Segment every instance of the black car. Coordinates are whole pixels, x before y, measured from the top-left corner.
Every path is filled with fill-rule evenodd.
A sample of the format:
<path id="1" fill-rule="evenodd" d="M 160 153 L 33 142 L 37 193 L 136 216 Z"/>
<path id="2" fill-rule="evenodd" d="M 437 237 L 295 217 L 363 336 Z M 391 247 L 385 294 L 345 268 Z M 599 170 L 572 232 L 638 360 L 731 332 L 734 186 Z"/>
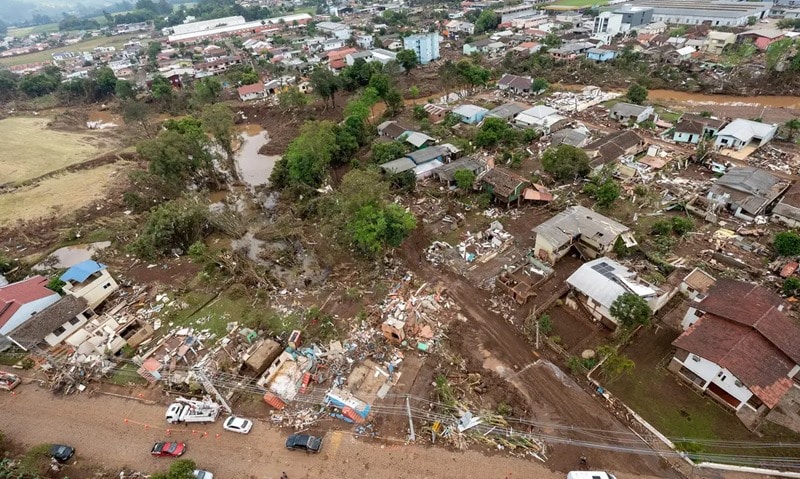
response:
<path id="1" fill-rule="evenodd" d="M 50 454 L 52 458 L 60 462 L 65 462 L 69 460 L 73 456 L 75 452 L 74 448 L 66 445 L 53 444 L 50 449 Z"/>
<path id="2" fill-rule="evenodd" d="M 303 434 L 293 434 L 288 437 L 286 441 L 286 448 L 292 450 L 304 450 L 308 452 L 316 453 L 320 451 L 322 443 L 322 438 Z"/>

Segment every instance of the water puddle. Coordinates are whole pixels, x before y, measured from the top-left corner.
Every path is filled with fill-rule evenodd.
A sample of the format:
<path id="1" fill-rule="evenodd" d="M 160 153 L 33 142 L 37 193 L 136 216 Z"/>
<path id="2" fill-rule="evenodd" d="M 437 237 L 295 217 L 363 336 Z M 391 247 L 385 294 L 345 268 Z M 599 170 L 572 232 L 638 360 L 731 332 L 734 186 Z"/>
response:
<path id="1" fill-rule="evenodd" d="M 69 246 L 58 249 L 49 255 L 42 261 L 32 268 L 35 271 L 45 271 L 49 269 L 59 268 L 68 268 L 74 265 L 92 258 L 96 252 L 103 250 L 111 245 L 110 241 L 99 242 L 80 245 Z"/>
<path id="2" fill-rule="evenodd" d="M 231 241 L 231 248 L 234 250 L 243 250 L 246 256 L 251 260 L 258 263 L 263 263 L 259 256 L 267 242 L 256 239 L 253 233 L 249 232 L 242 237 Z"/>
<path id="3" fill-rule="evenodd" d="M 248 132 L 241 133 L 242 143 L 235 156 L 236 165 L 239 172 L 240 179 L 247 184 L 253 189 L 258 186 L 263 186 L 269 184 L 269 178 L 275 164 L 281 156 L 277 155 L 263 155 L 258 153 L 261 147 L 265 145 L 270 141 L 266 131 L 262 131 L 252 134 Z"/>

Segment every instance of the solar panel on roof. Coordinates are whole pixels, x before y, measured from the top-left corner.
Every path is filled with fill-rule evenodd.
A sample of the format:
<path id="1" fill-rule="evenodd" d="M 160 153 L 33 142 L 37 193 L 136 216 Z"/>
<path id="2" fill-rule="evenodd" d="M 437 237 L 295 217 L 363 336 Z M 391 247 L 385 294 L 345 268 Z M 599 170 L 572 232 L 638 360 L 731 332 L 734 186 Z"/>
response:
<path id="1" fill-rule="evenodd" d="M 615 270 L 612 266 L 605 262 L 601 262 L 591 266 L 592 270 L 593 269 L 605 277 L 610 279 L 614 278 L 614 274 L 610 274 Z"/>

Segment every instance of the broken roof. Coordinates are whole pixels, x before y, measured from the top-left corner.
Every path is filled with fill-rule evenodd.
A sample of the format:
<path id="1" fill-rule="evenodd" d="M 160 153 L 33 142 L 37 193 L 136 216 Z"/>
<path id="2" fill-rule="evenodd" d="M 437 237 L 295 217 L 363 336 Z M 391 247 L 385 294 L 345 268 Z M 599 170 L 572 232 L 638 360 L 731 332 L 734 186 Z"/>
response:
<path id="1" fill-rule="evenodd" d="M 589 135 L 583 129 L 562 129 L 554 133 L 551 138 L 551 146 L 557 146 L 564 144 L 579 147 L 585 142 Z"/>
<path id="2" fill-rule="evenodd" d="M 631 116 L 638 116 L 647 110 L 652 108 L 634 104 L 623 102 L 619 102 L 612 106 L 610 110 L 613 113 L 618 116 L 630 117 Z"/>
<path id="3" fill-rule="evenodd" d="M 558 114 L 557 110 L 551 107 L 544 105 L 538 105 L 521 112 L 520 115 L 525 115 L 537 119 L 543 119 L 549 116 Z"/>
<path id="4" fill-rule="evenodd" d="M 507 103 L 494 108 L 487 113 L 486 117 L 491 117 L 503 119 L 508 119 L 513 117 L 525 109 L 521 104 L 512 102 L 513 103 Z"/>
<path id="5" fill-rule="evenodd" d="M 725 125 L 726 121 L 722 119 L 714 118 L 710 117 L 706 117 L 696 114 L 686 113 L 681 116 L 681 121 L 685 120 L 694 122 L 702 124 L 709 128 L 716 129 L 717 130 Z"/>
<path id="6" fill-rule="evenodd" d="M 593 167 L 601 165 L 618 159 L 625 154 L 632 152 L 631 150 L 644 145 L 644 141 L 638 134 L 631 130 L 620 130 L 609 134 L 591 143 L 584 148 L 588 152 L 594 152 L 594 158 L 590 163 Z"/>
<path id="7" fill-rule="evenodd" d="M 45 277 L 38 275 L 27 279 L 0 287 L 0 328 L 2 328 L 20 308 L 23 305 L 49 297 L 58 298 L 58 293 L 46 288 L 48 281 Z"/>
<path id="8" fill-rule="evenodd" d="M 583 206 L 577 205 L 571 207 L 537 226 L 532 231 L 547 238 L 549 243 L 557 249 L 559 245 L 564 245 L 570 243 L 577 237 L 586 237 L 603 246 L 612 246 L 618 236 L 629 231 L 628 227 Z"/>
<path id="9" fill-rule="evenodd" d="M 505 168 L 499 167 L 495 167 L 487 172 L 482 178 L 482 180 L 492 186 L 492 190 L 493 194 L 507 198 L 514 193 L 521 184 L 530 184 L 529 180 Z"/>
<path id="10" fill-rule="evenodd" d="M 729 371 L 754 393 L 768 407 L 773 408 L 778 404 L 783 396 L 793 386 L 793 382 L 788 375 L 797 362 L 790 359 L 782 351 L 756 330 L 727 320 L 713 314 L 705 314 L 671 344 L 713 362 Z M 795 337 L 800 331 L 794 331 Z"/>
<path id="11" fill-rule="evenodd" d="M 106 266 L 90 259 L 72 266 L 60 277 L 60 280 L 65 282 L 73 280 L 80 283 L 86 280 L 89 276 L 106 268 Z"/>
<path id="12" fill-rule="evenodd" d="M 792 187 L 790 187 L 779 203 L 773 208 L 773 213 L 789 218 L 800 219 L 800 182 L 796 182 Z"/>
<path id="13" fill-rule="evenodd" d="M 753 167 L 737 167 L 731 169 L 716 181 L 708 192 L 720 198 L 725 195 L 729 196 L 729 203 L 738 205 L 749 214 L 759 214 L 766 205 L 779 196 L 788 185 L 787 182 L 765 170 Z"/>
<path id="14" fill-rule="evenodd" d="M 616 262 L 606 257 L 601 257 L 582 265 L 565 281 L 571 286 L 587 296 L 608 310 L 618 297 L 627 292 L 635 294 L 647 300 L 658 296 L 659 291 L 650 284 L 638 279 L 635 272 Z"/>
<path id="15" fill-rule="evenodd" d="M 528 76 L 520 76 L 509 74 L 504 74 L 498 82 L 498 86 L 505 86 L 509 88 L 517 89 L 522 90 L 529 90 L 532 85 L 532 78 Z"/>
<path id="16" fill-rule="evenodd" d="M 433 173 L 438 177 L 440 181 L 447 182 L 451 182 L 455 180 L 454 175 L 456 171 L 464 169 L 476 172 L 486 167 L 485 162 L 472 157 L 464 157 L 439 167 Z"/>
<path id="17" fill-rule="evenodd" d="M 16 328 L 8 334 L 17 344 L 26 349 L 36 346 L 40 342 L 48 335 L 54 331 L 60 326 L 72 319 L 87 309 L 87 302 L 85 298 L 80 298 L 72 295 L 68 295 L 63 297 L 42 311 L 34 315 L 24 323 Z"/>
<path id="18" fill-rule="evenodd" d="M 685 133 L 698 135 L 702 135 L 705 127 L 706 126 L 701 123 L 687 119 L 681 119 L 675 126 L 675 131 L 681 133 Z"/>
<path id="19" fill-rule="evenodd" d="M 715 284 L 716 280 L 715 278 L 699 268 L 695 268 L 684 278 L 683 282 L 694 290 L 703 294 L 707 294 L 712 286 Z"/>

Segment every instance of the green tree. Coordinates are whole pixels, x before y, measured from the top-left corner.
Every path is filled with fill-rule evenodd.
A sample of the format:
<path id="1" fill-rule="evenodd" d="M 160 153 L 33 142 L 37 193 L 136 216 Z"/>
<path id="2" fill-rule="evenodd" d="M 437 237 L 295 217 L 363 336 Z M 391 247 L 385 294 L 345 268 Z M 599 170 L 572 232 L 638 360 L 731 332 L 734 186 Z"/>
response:
<path id="1" fill-rule="evenodd" d="M 246 71 L 242 73 L 239 79 L 238 83 L 242 85 L 249 85 L 258 83 L 261 80 L 257 72 L 250 70 L 251 71 Z"/>
<path id="2" fill-rule="evenodd" d="M 196 104 L 201 107 L 208 104 L 216 102 L 223 89 L 222 84 L 218 78 L 214 77 L 206 77 L 195 82 L 193 96 Z"/>
<path id="3" fill-rule="evenodd" d="M 151 122 L 152 112 L 147 104 L 143 102 L 139 102 L 132 100 L 125 100 L 122 105 L 122 115 L 123 119 L 127 125 L 138 125 L 142 130 L 145 136 L 149 138 L 153 137 L 155 133 L 155 127 Z"/>
<path id="4" fill-rule="evenodd" d="M 135 98 L 136 94 L 133 83 L 127 80 L 119 79 L 121 80 L 117 80 L 115 87 L 115 94 L 118 99 L 123 100 L 131 100 Z"/>
<path id="5" fill-rule="evenodd" d="M 759 19 L 755 16 L 749 16 L 747 19 L 747 24 L 748 26 L 752 26 L 756 24 L 758 20 Z"/>
<path id="6" fill-rule="evenodd" d="M 376 142 L 371 147 L 371 158 L 373 162 L 379 165 L 402 157 L 409 151 L 406 142 L 396 141 L 382 143 Z"/>
<path id="7" fill-rule="evenodd" d="M 392 203 L 383 207 L 373 204 L 367 204 L 358 209 L 353 218 L 347 225 L 353 244 L 358 251 L 367 256 L 374 257 L 388 247 L 398 247 L 416 226 L 416 219 L 397 204 Z"/>
<path id="8" fill-rule="evenodd" d="M 630 359 L 624 355 L 619 353 L 616 347 L 609 345 L 603 345 L 598 348 L 598 354 L 603 360 L 601 368 L 602 373 L 607 382 L 611 383 L 624 375 L 630 374 L 635 368 L 635 363 Z"/>
<path id="9" fill-rule="evenodd" d="M 411 86 L 408 91 L 409 93 L 410 98 L 415 98 L 419 97 L 420 93 L 419 87 L 415 86 Z"/>
<path id="10" fill-rule="evenodd" d="M 294 187 L 317 188 L 321 185 L 327 173 L 327 169 L 337 151 L 335 124 L 329 121 L 310 121 L 305 123 L 301 129 L 299 136 L 290 143 L 281 159 L 276 164 L 270 178 L 271 183 L 279 188 Z"/>
<path id="11" fill-rule="evenodd" d="M 484 148 L 491 148 L 502 142 L 508 146 L 513 146 L 518 142 L 519 136 L 516 130 L 512 129 L 506 121 L 498 118 L 486 118 L 480 128 L 475 138 L 475 145 Z"/>
<path id="12" fill-rule="evenodd" d="M 132 252 L 141 258 L 150 259 L 163 255 L 169 254 L 175 249 L 179 249 L 185 252 L 194 243 L 202 238 L 204 231 L 209 229 L 208 214 L 208 208 L 197 199 L 183 199 L 170 201 L 162 204 L 153 210 L 149 215 L 138 237 L 130 246 Z"/>
<path id="13" fill-rule="evenodd" d="M 543 38 L 542 42 L 546 47 L 551 48 L 556 48 L 561 46 L 562 42 L 561 38 L 557 34 L 553 33 L 549 33 Z"/>
<path id="14" fill-rule="evenodd" d="M 792 231 L 788 231 L 777 233 L 774 238 L 773 247 L 774 249 L 779 256 L 785 256 L 792 257 L 800 255 L 800 235 Z"/>
<path id="15" fill-rule="evenodd" d="M 677 217 L 672 218 L 672 231 L 673 231 L 680 236 L 683 236 L 689 232 L 694 228 L 694 222 L 690 218 L 679 216 L 675 216 Z"/>
<path id="16" fill-rule="evenodd" d="M 19 89 L 30 97 L 39 97 L 54 92 L 58 87 L 60 85 L 61 79 L 60 73 L 54 75 L 43 73 L 38 74 L 30 74 L 23 77 L 19 83 Z"/>
<path id="17" fill-rule="evenodd" d="M 100 67 L 92 72 L 92 78 L 94 85 L 94 96 L 96 100 L 101 100 L 110 96 L 116 92 L 117 79 L 116 76 L 110 67 Z"/>
<path id="18" fill-rule="evenodd" d="M 401 92 L 396 88 L 391 88 L 384 97 L 385 102 L 387 106 L 387 112 L 390 116 L 394 116 L 398 114 L 402 111 L 404 104 L 403 98 Z"/>
<path id="19" fill-rule="evenodd" d="M 653 313 L 650 307 L 642 297 L 633 293 L 625 292 L 613 301 L 609 310 L 610 314 L 617 320 L 619 324 L 625 328 L 631 328 L 640 325 L 649 325 Z"/>
<path id="20" fill-rule="evenodd" d="M 542 78 L 535 78 L 532 83 L 531 92 L 542 92 L 547 90 L 550 86 L 546 79 Z"/>
<path id="21" fill-rule="evenodd" d="M 326 68 L 318 67 L 312 73 L 310 77 L 311 85 L 317 95 L 322 99 L 326 106 L 328 101 L 331 101 L 331 106 L 335 106 L 335 95 L 341 85 L 339 78 Z"/>
<path id="22" fill-rule="evenodd" d="M 459 169 L 454 172 L 454 178 L 456 182 L 457 187 L 464 191 L 469 191 L 472 187 L 475 181 L 476 177 L 475 173 L 471 170 L 467 169 Z"/>
<path id="23" fill-rule="evenodd" d="M 767 47 L 765 58 L 765 63 L 768 70 L 772 71 L 776 70 L 777 66 L 788 57 L 794 44 L 794 39 L 790 38 L 785 38 L 774 42 Z"/>
<path id="24" fill-rule="evenodd" d="M 787 131 L 788 141 L 791 142 L 795 142 L 797 135 L 800 130 L 800 119 L 794 118 L 785 122 L 784 126 Z"/>
<path id="25" fill-rule="evenodd" d="M 151 479 L 194 479 L 194 471 L 197 467 L 194 461 L 187 459 L 179 459 L 171 464 L 168 473 L 157 473 L 150 476 Z"/>
<path id="26" fill-rule="evenodd" d="M 787 296 L 793 296 L 797 294 L 798 290 L 800 290 L 800 280 L 796 277 L 790 277 L 785 279 L 782 287 L 783 293 Z"/>
<path id="27" fill-rule="evenodd" d="M 150 89 L 154 99 L 164 104 L 168 104 L 171 102 L 173 95 L 173 90 L 172 85 L 168 79 L 160 75 L 156 75 L 152 81 Z"/>
<path id="28" fill-rule="evenodd" d="M 598 186 L 595 195 L 597 201 L 597 205 L 601 208 L 608 208 L 619 198 L 621 191 L 618 183 L 609 177 L 608 179 Z"/>
<path id="29" fill-rule="evenodd" d="M 422 105 L 415 105 L 413 108 L 413 115 L 416 120 L 425 120 L 429 117 L 427 113 Z"/>
<path id="30" fill-rule="evenodd" d="M 555 148 L 548 148 L 544 153 L 542 157 L 542 165 L 544 170 L 555 178 L 560 181 L 571 181 L 578 177 L 582 177 L 588 174 L 591 170 L 587 154 L 583 150 L 569 145 L 560 145 Z"/>
<path id="31" fill-rule="evenodd" d="M 282 110 L 289 111 L 297 110 L 307 105 L 308 101 L 307 95 L 301 91 L 297 86 L 290 86 L 285 90 L 278 94 L 278 99 L 279 105 Z"/>
<path id="32" fill-rule="evenodd" d="M 238 178 L 233 160 L 233 142 L 236 137 L 234 118 L 233 113 L 228 105 L 223 103 L 216 103 L 206 106 L 202 112 L 202 125 L 205 132 L 211 135 L 222 148 L 226 154 L 229 172 L 234 179 Z"/>
<path id="33" fill-rule="evenodd" d="M 627 97 L 630 102 L 639 105 L 643 104 L 647 100 L 648 94 L 647 88 L 639 84 L 633 84 L 628 88 L 627 93 Z"/>
<path id="34" fill-rule="evenodd" d="M 500 23 L 500 17 L 494 10 L 488 9 L 482 11 L 475 22 L 475 34 L 481 34 L 485 32 L 495 30 Z"/>
<path id="35" fill-rule="evenodd" d="M 403 49 L 398 52 L 396 56 L 396 60 L 403 68 L 408 75 L 411 71 L 411 70 L 418 66 L 419 62 L 415 51 L 407 49 Z"/>

